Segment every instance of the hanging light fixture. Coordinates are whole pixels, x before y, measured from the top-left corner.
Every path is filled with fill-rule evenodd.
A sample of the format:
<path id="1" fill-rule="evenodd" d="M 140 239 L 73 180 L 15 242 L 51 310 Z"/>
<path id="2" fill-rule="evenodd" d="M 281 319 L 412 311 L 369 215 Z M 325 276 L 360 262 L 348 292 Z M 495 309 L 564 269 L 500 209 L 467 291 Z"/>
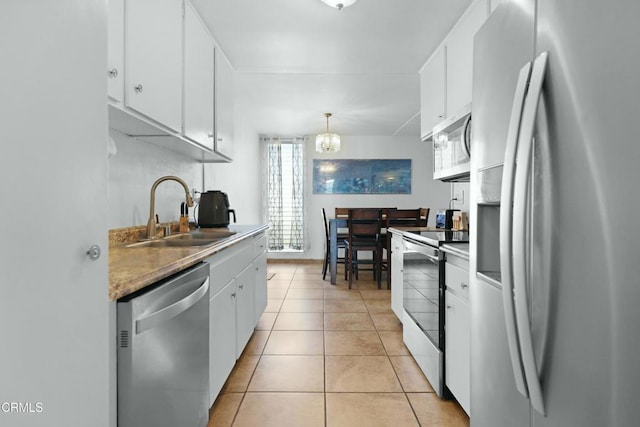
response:
<path id="1" fill-rule="evenodd" d="M 325 113 L 327 125 L 326 133 L 316 135 L 316 152 L 336 152 L 340 150 L 341 143 L 339 135 L 329 132 L 329 118 L 333 115 L 330 113 Z"/>
<path id="2" fill-rule="evenodd" d="M 321 1 L 329 6 L 337 9 L 340 10 L 353 4 L 358 0 L 321 0 Z"/>

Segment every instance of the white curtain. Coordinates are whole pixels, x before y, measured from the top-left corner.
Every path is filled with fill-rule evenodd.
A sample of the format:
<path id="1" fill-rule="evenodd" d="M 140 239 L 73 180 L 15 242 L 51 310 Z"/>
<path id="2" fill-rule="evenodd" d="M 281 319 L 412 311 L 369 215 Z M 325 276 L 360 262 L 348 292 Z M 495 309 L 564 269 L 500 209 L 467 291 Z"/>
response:
<path id="1" fill-rule="evenodd" d="M 266 167 L 264 173 L 266 186 L 265 191 L 265 214 L 270 228 L 268 246 L 269 251 L 302 251 L 304 247 L 304 144 L 306 139 L 302 137 L 275 137 L 262 135 L 261 141 L 265 155 L 265 163 Z"/>

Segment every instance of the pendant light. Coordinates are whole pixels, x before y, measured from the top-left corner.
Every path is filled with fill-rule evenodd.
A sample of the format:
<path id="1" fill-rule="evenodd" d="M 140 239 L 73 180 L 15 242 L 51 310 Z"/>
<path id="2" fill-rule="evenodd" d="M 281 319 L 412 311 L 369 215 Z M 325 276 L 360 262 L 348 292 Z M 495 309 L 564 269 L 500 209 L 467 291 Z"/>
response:
<path id="1" fill-rule="evenodd" d="M 355 3 L 358 0 L 320 0 L 324 3 L 330 6 L 339 10 L 344 9 L 342 8 L 347 7 Z"/>
<path id="2" fill-rule="evenodd" d="M 339 135 L 330 133 L 329 130 L 329 118 L 333 115 L 330 113 L 325 113 L 327 125 L 326 133 L 316 135 L 316 152 L 336 152 L 340 150 L 341 141 Z"/>

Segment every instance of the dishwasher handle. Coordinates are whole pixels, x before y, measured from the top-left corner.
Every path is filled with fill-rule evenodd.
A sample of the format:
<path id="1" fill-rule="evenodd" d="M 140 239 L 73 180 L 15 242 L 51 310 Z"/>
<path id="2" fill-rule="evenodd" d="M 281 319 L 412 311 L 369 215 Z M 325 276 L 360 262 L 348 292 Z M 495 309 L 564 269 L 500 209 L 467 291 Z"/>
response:
<path id="1" fill-rule="evenodd" d="M 139 334 L 158 325 L 171 318 L 189 309 L 205 296 L 209 288 L 209 278 L 207 277 L 199 288 L 184 298 L 161 309 L 136 320 L 136 334 Z M 204 280 L 201 277 L 188 282 L 184 284 L 187 285 Z"/>

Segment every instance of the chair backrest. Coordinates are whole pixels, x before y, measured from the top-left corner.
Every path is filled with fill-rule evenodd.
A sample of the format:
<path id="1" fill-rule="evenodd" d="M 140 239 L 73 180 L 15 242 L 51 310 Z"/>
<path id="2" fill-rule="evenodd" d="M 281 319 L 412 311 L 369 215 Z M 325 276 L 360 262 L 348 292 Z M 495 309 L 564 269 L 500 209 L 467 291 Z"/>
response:
<path id="1" fill-rule="evenodd" d="M 377 243 L 379 240 L 381 225 L 381 210 L 376 208 L 357 208 L 357 209 L 348 209 L 348 219 L 349 241 L 360 240 L 372 240 Z"/>
<path id="2" fill-rule="evenodd" d="M 420 213 L 420 209 L 396 209 L 394 210 L 388 210 L 386 213 L 386 228 L 389 228 L 391 226 L 404 226 L 408 227 L 415 226 L 419 226 L 421 220 Z"/>
<path id="3" fill-rule="evenodd" d="M 428 221 L 430 210 L 430 208 L 420 208 L 420 222 L 419 226 L 421 226 L 425 227 L 428 225 Z"/>
<path id="4" fill-rule="evenodd" d="M 335 210 L 335 218 L 347 218 L 348 216 L 348 208 L 340 208 L 336 207 Z"/>

